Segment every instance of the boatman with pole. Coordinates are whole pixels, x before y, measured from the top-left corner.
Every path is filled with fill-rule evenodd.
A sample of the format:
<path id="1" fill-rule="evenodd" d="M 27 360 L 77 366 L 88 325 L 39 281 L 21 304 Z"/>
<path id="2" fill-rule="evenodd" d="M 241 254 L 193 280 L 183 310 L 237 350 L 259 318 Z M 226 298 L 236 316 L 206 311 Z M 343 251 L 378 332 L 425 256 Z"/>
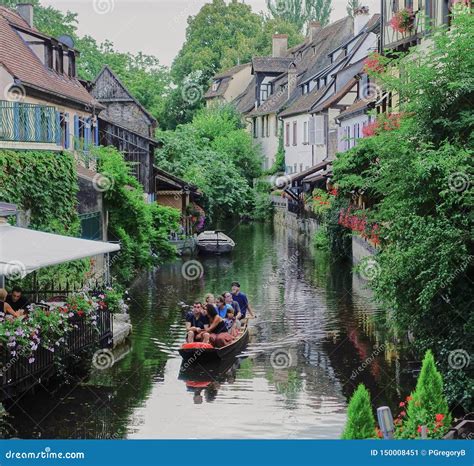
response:
<path id="1" fill-rule="evenodd" d="M 251 307 L 248 300 L 247 295 L 240 290 L 240 283 L 236 281 L 231 283 L 232 291 L 232 296 L 234 300 L 239 303 L 241 315 L 240 320 L 247 318 L 247 312 L 251 318 L 255 318 L 256 316 Z"/>

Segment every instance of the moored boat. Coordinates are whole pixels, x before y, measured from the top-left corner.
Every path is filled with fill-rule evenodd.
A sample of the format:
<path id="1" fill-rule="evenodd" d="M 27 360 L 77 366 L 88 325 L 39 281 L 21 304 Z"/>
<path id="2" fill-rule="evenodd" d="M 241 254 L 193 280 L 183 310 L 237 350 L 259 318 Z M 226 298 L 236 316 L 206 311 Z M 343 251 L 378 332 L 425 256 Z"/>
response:
<path id="1" fill-rule="evenodd" d="M 211 230 L 200 233 L 197 237 L 197 245 L 200 252 L 207 253 L 212 253 L 216 254 L 221 253 L 228 253 L 232 251 L 235 246 L 235 242 L 228 236 L 219 230 Z"/>
<path id="2" fill-rule="evenodd" d="M 249 338 L 248 326 L 245 324 L 241 328 L 237 337 L 229 344 L 220 348 L 215 347 L 210 344 L 201 342 L 185 343 L 180 348 L 179 353 L 185 361 L 192 362 L 197 361 L 200 363 L 206 361 L 218 361 L 234 357 L 240 353 L 247 345 Z"/>

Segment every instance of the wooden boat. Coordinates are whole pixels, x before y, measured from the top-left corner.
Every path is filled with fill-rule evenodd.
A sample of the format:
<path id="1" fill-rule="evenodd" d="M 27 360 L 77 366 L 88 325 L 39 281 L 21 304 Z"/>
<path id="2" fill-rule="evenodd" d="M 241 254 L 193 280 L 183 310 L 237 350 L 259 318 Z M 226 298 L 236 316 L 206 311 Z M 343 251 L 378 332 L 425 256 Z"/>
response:
<path id="1" fill-rule="evenodd" d="M 201 233 L 197 236 L 197 245 L 200 252 L 207 253 L 228 253 L 232 251 L 235 246 L 235 242 L 229 237 L 219 230 L 213 230 L 211 231 L 205 231 Z"/>
<path id="2" fill-rule="evenodd" d="M 180 348 L 179 353 L 185 361 L 192 364 L 195 361 L 199 363 L 209 361 L 217 361 L 235 357 L 238 354 L 245 348 L 249 340 L 248 324 L 244 324 L 240 330 L 238 336 L 229 344 L 220 348 L 213 347 L 212 345 L 199 342 L 191 343 L 184 343 Z"/>

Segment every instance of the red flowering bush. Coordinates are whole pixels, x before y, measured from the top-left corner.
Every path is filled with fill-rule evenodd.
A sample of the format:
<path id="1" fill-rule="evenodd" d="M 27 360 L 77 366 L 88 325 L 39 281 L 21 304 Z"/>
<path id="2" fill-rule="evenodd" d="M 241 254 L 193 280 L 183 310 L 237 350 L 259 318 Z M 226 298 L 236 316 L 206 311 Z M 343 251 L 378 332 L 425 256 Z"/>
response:
<path id="1" fill-rule="evenodd" d="M 364 71 L 367 73 L 382 73 L 384 70 L 384 66 L 381 62 L 381 56 L 377 53 L 373 53 L 364 60 Z"/>
<path id="2" fill-rule="evenodd" d="M 375 224 L 371 225 L 368 224 L 366 215 L 359 211 L 353 211 L 353 206 L 351 206 L 346 209 L 341 209 L 339 215 L 338 224 L 359 234 L 365 239 L 367 239 L 372 242 L 376 246 L 380 244 L 379 231 L 379 225 Z"/>
<path id="3" fill-rule="evenodd" d="M 389 113 L 389 114 L 377 117 L 377 120 L 371 122 L 365 125 L 362 129 L 363 137 L 371 137 L 381 133 L 381 131 L 392 131 L 396 129 L 400 128 L 401 120 L 403 116 L 401 113 Z"/>
<path id="4" fill-rule="evenodd" d="M 414 20 L 414 15 L 412 9 L 408 8 L 404 8 L 396 13 L 391 19 L 389 23 L 392 28 L 393 29 L 398 32 L 403 33 L 407 32 L 413 28 Z"/>

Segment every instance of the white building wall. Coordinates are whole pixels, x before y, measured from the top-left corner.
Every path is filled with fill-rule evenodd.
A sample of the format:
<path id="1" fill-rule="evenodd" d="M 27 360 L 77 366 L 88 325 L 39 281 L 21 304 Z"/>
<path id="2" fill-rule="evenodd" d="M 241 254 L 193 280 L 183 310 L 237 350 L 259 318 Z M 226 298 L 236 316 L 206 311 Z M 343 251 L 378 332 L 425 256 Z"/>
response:
<path id="1" fill-rule="evenodd" d="M 250 125 L 250 130 L 254 137 L 254 143 L 261 147 L 264 159 L 263 162 L 263 169 L 266 170 L 270 169 L 274 165 L 276 155 L 278 150 L 280 129 L 281 124 L 274 113 L 268 115 L 255 117 L 255 121 L 257 125 L 256 132 L 252 125 Z"/>
<path id="2" fill-rule="evenodd" d="M 343 152 L 357 145 L 357 140 L 363 137 L 363 127 L 370 122 L 372 117 L 366 114 L 357 114 L 341 121 L 338 130 L 338 151 Z"/>
<path id="3" fill-rule="evenodd" d="M 284 132 L 285 164 L 285 172 L 288 174 L 299 173 L 314 165 L 313 146 L 309 144 L 309 114 L 303 114 L 301 115 L 290 116 L 283 119 L 283 124 L 282 128 Z M 294 144 L 294 131 L 296 123 L 296 144 Z M 287 141 L 287 124 L 289 127 L 289 141 Z"/>

